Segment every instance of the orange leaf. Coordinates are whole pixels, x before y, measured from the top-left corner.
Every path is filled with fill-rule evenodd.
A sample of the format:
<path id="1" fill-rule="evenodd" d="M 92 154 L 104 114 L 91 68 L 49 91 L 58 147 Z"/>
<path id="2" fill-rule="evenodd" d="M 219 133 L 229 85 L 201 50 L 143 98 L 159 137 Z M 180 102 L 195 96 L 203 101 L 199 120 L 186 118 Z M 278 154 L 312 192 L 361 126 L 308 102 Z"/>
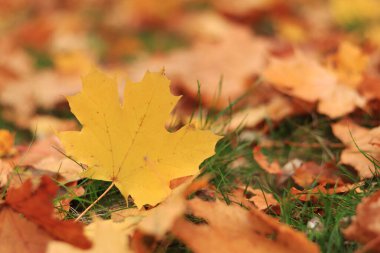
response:
<path id="1" fill-rule="evenodd" d="M 286 225 L 280 223 L 275 219 L 258 210 L 254 209 L 247 211 L 238 206 L 228 206 L 222 202 L 206 202 L 199 199 L 193 199 L 187 203 L 194 215 L 205 219 L 208 224 L 194 224 L 183 218 L 176 221 L 172 230 L 173 234 L 177 237 L 196 253 L 221 253 L 238 252 L 242 253 L 246 252 L 252 253 L 277 252 L 281 253 L 294 252 L 310 252 L 314 253 L 319 252 L 318 246 L 312 242 L 308 241 L 305 235 L 292 229 Z"/>
<path id="2" fill-rule="evenodd" d="M 378 252 L 380 245 L 380 218 L 380 208 L 379 204 L 380 196 L 380 190 L 368 197 L 363 199 L 361 203 L 357 207 L 356 211 L 356 215 L 352 222 L 350 226 L 343 231 L 346 238 L 350 240 L 354 240 L 367 245 L 359 251 L 361 252 L 370 252 L 371 249 L 377 249 L 372 252 Z"/>
<path id="3" fill-rule="evenodd" d="M 67 242 L 80 248 L 86 249 L 91 247 L 91 243 L 83 234 L 83 228 L 82 224 L 64 220 L 65 221 L 57 220 L 54 216 L 54 208 L 51 203 L 58 190 L 58 186 L 47 176 L 41 176 L 41 182 L 37 189 L 33 191 L 33 185 L 31 180 L 27 180 L 21 187 L 16 189 L 12 188 L 8 191 L 6 198 L 5 203 L 1 209 L 1 217 L 6 217 L 10 211 L 19 213 L 25 216 L 28 222 L 38 226 L 48 234 L 50 238 Z M 0 237 L 0 244 L 7 243 L 5 237 Z M 17 220 L 13 221 L 18 224 L 26 222 Z M 5 227 L 0 227 L 0 234 L 2 234 Z M 18 238 L 21 240 L 24 238 Z"/>

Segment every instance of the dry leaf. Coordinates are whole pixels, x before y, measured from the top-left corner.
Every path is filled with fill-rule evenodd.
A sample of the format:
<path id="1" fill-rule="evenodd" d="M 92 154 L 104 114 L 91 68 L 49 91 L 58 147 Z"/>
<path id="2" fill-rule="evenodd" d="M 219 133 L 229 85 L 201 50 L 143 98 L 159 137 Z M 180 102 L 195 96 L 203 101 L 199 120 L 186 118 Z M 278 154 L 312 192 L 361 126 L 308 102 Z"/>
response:
<path id="1" fill-rule="evenodd" d="M 64 187 L 64 189 L 59 189 L 62 190 L 58 193 L 63 196 L 55 206 L 58 209 L 56 213 L 62 219 L 64 219 L 70 209 L 70 203 L 72 200 L 85 194 L 85 190 L 82 186 L 78 186 L 78 181 L 73 181 L 75 182 L 66 183 Z M 65 212 L 62 211 L 67 211 Z"/>
<path id="2" fill-rule="evenodd" d="M 102 253 L 108 250 L 112 244 L 112 252 L 136 252 L 128 246 L 133 245 L 140 248 L 144 246 L 144 241 L 140 241 L 135 235 L 148 236 L 154 236 L 155 239 L 162 239 L 171 228 L 176 219 L 184 213 L 186 209 L 186 197 L 192 192 L 207 185 L 208 179 L 204 178 L 193 182 L 189 181 L 174 189 L 169 197 L 157 207 L 147 211 L 134 208 L 118 211 L 112 213 L 112 220 L 107 221 L 96 219 L 95 222 L 85 228 L 85 233 L 93 242 L 93 248 L 90 250 L 79 250 L 66 243 L 60 242 L 50 242 L 49 247 L 47 252 L 56 253 L 62 252 L 85 253 Z M 129 239 L 132 235 L 134 240 L 131 243 Z"/>
<path id="3" fill-rule="evenodd" d="M 319 64 L 314 58 L 298 51 L 292 56 L 284 59 L 276 58 L 272 58 L 268 66 L 263 73 L 265 79 L 281 91 L 290 95 L 295 96 L 310 102 L 315 102 L 324 98 L 327 98 L 332 93 L 337 81 L 334 74 Z"/>
<path id="4" fill-rule="evenodd" d="M 254 37 L 248 29 L 239 27 L 239 29 L 235 29 L 222 39 L 215 42 L 203 42 L 195 44 L 191 49 L 175 51 L 165 57 L 154 59 L 147 62 L 140 62 L 130 69 L 131 77 L 138 77 L 142 75 L 142 70 L 148 68 L 151 70 L 159 71 L 163 66 L 168 76 L 173 82 L 174 88 L 187 95 L 198 100 L 198 92 L 200 92 L 202 101 L 208 106 L 214 106 L 222 108 L 229 105 L 229 104 L 247 91 L 251 83 L 264 67 L 269 53 L 270 44 L 265 40 L 258 37 Z M 198 88 L 198 81 L 201 86 Z M 238 46 L 235 41 L 239 41 Z M 250 55 L 255 57 L 246 57 Z"/>
<path id="5" fill-rule="evenodd" d="M 338 50 L 336 54 L 331 56 L 328 60 L 329 68 L 334 71 L 341 82 L 352 88 L 357 88 L 363 78 L 363 73 L 367 66 L 368 60 L 368 56 L 362 52 L 362 50 L 357 46 L 347 41 L 343 41 L 339 46 Z"/>
<path id="6" fill-rule="evenodd" d="M 172 228 L 177 219 L 183 215 L 187 207 L 187 202 L 186 198 L 192 193 L 208 185 L 209 177 L 206 176 L 191 182 L 190 180 L 174 189 L 167 199 L 154 209 L 149 210 L 149 214 L 147 216 L 138 226 L 132 238 L 131 244 L 134 250 L 139 253 L 152 251 L 156 245 L 157 240 L 162 240 L 164 237 Z M 152 239 L 147 242 L 146 238 Z"/>
<path id="7" fill-rule="evenodd" d="M 58 186 L 47 176 L 42 176 L 40 184 L 37 189 L 33 190 L 32 180 L 27 180 L 21 187 L 16 189 L 12 188 L 8 190 L 5 203 L 0 206 L 0 235 L 0 248 L 2 253 L 27 252 L 45 252 L 48 241 L 55 240 L 61 240 L 80 248 L 87 249 L 91 247 L 91 243 L 83 234 L 83 228 L 82 224 L 71 221 L 62 221 L 54 218 L 54 208 L 51 202 L 58 190 Z M 19 215 L 22 214 L 25 218 Z"/>
<path id="8" fill-rule="evenodd" d="M 286 117 L 291 115 L 295 113 L 296 110 L 291 101 L 279 95 L 273 97 L 269 102 L 255 107 L 249 107 L 248 109 L 242 110 L 232 115 L 232 118 L 229 119 L 223 118 L 223 120 L 228 122 L 227 128 L 231 131 L 235 130 L 242 127 L 254 127 L 266 119 L 269 119 L 275 121 L 280 121 Z"/>
<path id="9" fill-rule="evenodd" d="M 59 134 L 68 155 L 88 166 L 83 176 L 100 180 L 113 181 L 126 199 L 131 195 L 138 207 L 147 204 L 155 205 L 164 199 L 170 192 L 169 184 L 172 179 L 197 173 L 199 164 L 205 159 L 213 154 L 215 143 L 221 138 L 208 131 L 195 130 L 190 126 L 186 126 L 174 133 L 168 133 L 164 126 L 170 114 L 179 98 L 172 95 L 169 88 L 169 80 L 160 74 L 148 72 L 140 83 L 127 83 L 124 93 L 124 104 L 120 104 L 118 96 L 116 80 L 108 77 L 102 73 L 95 71 L 83 78 L 83 92 L 68 98 L 71 109 L 83 126 L 82 132 L 64 132 Z"/>
<path id="10" fill-rule="evenodd" d="M 66 243 L 54 241 L 49 243 L 47 253 L 93 253 L 102 253 L 106 252 L 119 253 L 131 253 L 135 252 L 129 247 L 129 242 L 128 238 L 133 232 L 136 226 L 144 216 L 130 216 L 125 218 L 123 222 L 115 222 L 111 220 L 107 220 L 95 219 L 95 221 L 85 228 L 85 232 L 87 237 L 91 239 L 93 243 L 93 247 L 89 250 L 83 250 L 73 247 Z"/>
<path id="11" fill-rule="evenodd" d="M 376 0 L 352 0 L 348 2 L 344 0 L 331 0 L 330 3 L 331 12 L 336 21 L 341 24 L 349 24 L 353 22 L 368 22 L 373 20 L 377 20 L 380 15 L 380 3 Z"/>
<path id="12" fill-rule="evenodd" d="M 337 184 L 342 185 L 343 183 L 342 179 L 337 174 L 338 170 L 336 166 L 332 164 L 327 163 L 322 165 L 319 165 L 312 161 L 304 162 L 300 167 L 296 168 L 293 175 L 291 176 L 296 183 L 301 187 L 306 188 L 317 182 L 321 184 L 328 184 L 333 185 Z"/>
<path id="13" fill-rule="evenodd" d="M 283 1 L 279 0 L 242 0 L 238 1 L 218 0 L 214 0 L 210 2 L 212 2 L 216 9 L 225 14 L 239 19 L 244 18 L 256 17 L 257 16 L 273 10 L 276 7 Z"/>
<path id="14" fill-rule="evenodd" d="M 216 252 L 221 253 L 242 252 L 247 252 L 251 253 L 258 252 L 319 252 L 318 246 L 312 242 L 308 241 L 305 235 L 292 229 L 286 225 L 280 223 L 276 220 L 258 210 L 253 209 L 249 211 L 245 210 L 238 206 L 228 206 L 220 201 L 214 202 L 206 202 L 199 199 L 193 199 L 187 203 L 193 215 L 205 219 L 208 224 L 202 223 L 197 225 L 183 218 L 177 220 L 171 232 L 196 253 L 211 253 Z"/>
<path id="15" fill-rule="evenodd" d="M 138 228 L 140 232 L 150 235 L 154 236 L 158 239 L 160 239 L 170 230 L 173 225 L 174 221 L 185 212 L 186 208 L 186 197 L 190 194 L 203 187 L 207 186 L 209 180 L 208 177 L 203 177 L 203 178 L 192 181 L 191 180 L 181 185 L 174 189 L 169 197 L 162 203 L 156 208 L 151 211 L 150 215 L 139 224 Z"/>
<path id="16" fill-rule="evenodd" d="M 320 195 L 327 194 L 335 194 L 344 193 L 349 191 L 353 189 L 357 192 L 361 192 L 359 188 L 360 184 L 347 184 L 339 185 L 339 184 L 332 186 L 325 183 L 323 183 L 311 189 L 298 190 L 297 188 L 293 187 L 290 189 L 290 193 L 296 198 L 299 200 L 304 201 L 316 201 L 319 197 Z"/>
<path id="17" fill-rule="evenodd" d="M 380 127 L 369 129 L 360 126 L 348 120 L 344 120 L 339 122 L 332 125 L 332 129 L 335 136 L 341 140 L 347 147 L 342 151 L 340 158 L 340 162 L 346 164 L 350 165 L 356 169 L 358 173 L 361 178 L 368 178 L 373 177 L 376 173 L 376 169 L 374 163 L 380 160 L 380 146 L 379 148 Z M 362 152 L 363 152 L 370 157 L 366 157 Z"/>
<path id="18" fill-rule="evenodd" d="M 182 17 L 181 21 L 177 25 L 178 32 L 182 33 L 186 36 L 193 41 L 197 41 L 204 40 L 214 42 L 222 40 L 230 36 L 236 32 L 236 30 L 245 30 L 245 27 L 238 24 L 229 20 L 228 19 L 212 10 L 203 10 L 205 11 L 194 12 L 188 13 Z M 202 27 L 202 29 L 198 28 Z"/>
<path id="19" fill-rule="evenodd" d="M 6 107 L 3 116 L 7 119 L 13 122 L 20 127 L 29 128 L 31 119 L 36 112 L 37 108 L 41 108 L 46 110 L 54 108 L 56 105 L 65 101 L 64 96 L 73 94 L 79 90 L 79 78 L 75 76 L 66 76 L 48 71 L 43 72 L 39 72 L 34 75 L 26 77 L 23 79 L 9 83 L 1 94 L 0 99 L 1 104 Z"/>
<path id="20" fill-rule="evenodd" d="M 228 197 L 235 202 L 240 203 L 241 203 L 247 207 L 253 206 L 253 207 L 258 209 L 260 210 L 264 210 L 270 207 L 271 206 L 277 206 L 279 205 L 278 201 L 274 198 L 272 194 L 262 191 L 264 190 L 258 189 L 254 189 L 250 187 L 245 188 L 241 187 L 238 188 L 232 192 L 232 196 Z"/>
<path id="21" fill-rule="evenodd" d="M 271 174 L 278 174 L 278 175 L 282 174 L 282 170 L 280 165 L 277 160 L 270 163 L 267 158 L 263 155 L 259 146 L 256 146 L 253 150 L 253 155 L 255 160 L 260 166 L 260 167 L 266 171 Z"/>
<path id="22" fill-rule="evenodd" d="M 344 229 L 343 233 L 347 239 L 357 241 L 365 245 L 363 248 L 358 250 L 361 252 L 379 252 L 380 244 L 380 211 L 380 191 L 378 191 L 367 198 L 363 198 L 361 202 L 356 209 L 356 215 L 354 216 L 352 224 L 348 228 Z"/>
<path id="23" fill-rule="evenodd" d="M 52 240 L 51 236 L 37 225 L 21 217 L 20 214 L 14 211 L 8 207 L 2 207 L 0 210 L 0 251 L 3 253 L 38 253 L 45 252 L 47 245 L 49 240 Z"/>
<path id="24" fill-rule="evenodd" d="M 67 120 L 61 119 L 51 116 L 41 116 L 37 115 L 37 116 L 32 117 L 29 124 L 30 124 L 29 128 L 30 132 L 32 132 L 36 135 L 37 139 L 40 139 L 49 137 L 56 133 L 58 131 L 66 131 L 73 130 L 77 129 L 77 123 L 73 120 Z"/>
<path id="25" fill-rule="evenodd" d="M 318 111 L 327 115 L 333 118 L 339 117 L 351 112 L 357 107 L 363 107 L 367 101 L 360 96 L 356 90 L 340 82 L 334 73 L 321 65 L 316 59 L 301 52 L 297 51 L 293 56 L 283 59 L 273 58 L 266 69 L 263 73 L 264 78 L 279 90 L 285 93 L 310 102 L 319 102 Z"/>
<path id="26" fill-rule="evenodd" d="M 0 188 L 1 188 L 7 185 L 10 175 L 13 170 L 13 166 L 10 165 L 9 162 L 2 160 L 0 160 Z"/>
<path id="27" fill-rule="evenodd" d="M 336 118 L 345 115 L 354 111 L 356 107 L 362 108 L 366 105 L 366 100 L 359 95 L 357 91 L 345 85 L 337 84 L 339 85 L 334 86 L 334 89 L 328 98 L 322 99 L 318 105 L 318 111 L 332 118 Z"/>
<path id="28" fill-rule="evenodd" d="M 49 138 L 38 140 L 29 147 L 20 155 L 15 163 L 19 166 L 31 166 L 36 169 L 43 171 L 57 173 L 63 177 L 66 182 L 76 181 L 80 178 L 80 174 L 83 172 L 83 168 L 80 165 L 68 158 L 58 151 L 62 146 L 58 138 L 54 136 L 50 136 Z"/>
<path id="29" fill-rule="evenodd" d="M 16 151 L 14 147 L 14 135 L 7 130 L 4 129 L 0 129 L 0 157 L 4 157 L 3 156 L 15 154 Z"/>

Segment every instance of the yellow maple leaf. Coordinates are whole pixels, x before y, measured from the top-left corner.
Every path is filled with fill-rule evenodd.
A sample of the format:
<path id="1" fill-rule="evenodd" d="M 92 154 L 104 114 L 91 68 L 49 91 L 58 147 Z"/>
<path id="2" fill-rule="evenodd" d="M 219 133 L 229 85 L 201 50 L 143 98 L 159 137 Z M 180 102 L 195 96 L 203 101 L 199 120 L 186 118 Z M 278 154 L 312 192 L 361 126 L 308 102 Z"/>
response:
<path id="1" fill-rule="evenodd" d="M 100 180 L 112 181 L 121 192 L 126 199 L 130 194 L 138 207 L 147 204 L 155 205 L 164 199 L 170 192 L 169 183 L 171 179 L 196 174 L 200 163 L 209 156 L 213 155 L 215 144 L 221 137 L 215 135 L 209 131 L 195 129 L 190 126 L 186 126 L 174 133 L 168 132 L 165 128 L 165 123 L 180 97 L 170 94 L 169 80 L 161 74 L 147 72 L 141 82 L 137 83 L 127 82 L 124 92 L 124 101 L 121 105 L 118 95 L 116 79 L 113 79 L 98 71 L 94 71 L 83 78 L 83 91 L 68 98 L 71 110 L 83 126 L 81 131 L 69 131 L 60 133 L 59 136 L 65 148 L 67 154 L 79 162 L 89 166 L 82 176 Z"/>

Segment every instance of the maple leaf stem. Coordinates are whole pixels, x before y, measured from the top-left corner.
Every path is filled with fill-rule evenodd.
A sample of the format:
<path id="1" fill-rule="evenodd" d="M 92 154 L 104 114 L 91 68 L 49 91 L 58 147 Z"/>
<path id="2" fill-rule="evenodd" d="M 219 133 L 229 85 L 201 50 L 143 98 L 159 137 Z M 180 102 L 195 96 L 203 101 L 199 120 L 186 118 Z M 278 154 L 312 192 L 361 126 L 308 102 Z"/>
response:
<path id="1" fill-rule="evenodd" d="M 112 188 L 115 184 L 114 180 L 110 185 L 96 200 L 81 213 L 75 220 L 77 223 L 91 208 L 107 194 Z"/>

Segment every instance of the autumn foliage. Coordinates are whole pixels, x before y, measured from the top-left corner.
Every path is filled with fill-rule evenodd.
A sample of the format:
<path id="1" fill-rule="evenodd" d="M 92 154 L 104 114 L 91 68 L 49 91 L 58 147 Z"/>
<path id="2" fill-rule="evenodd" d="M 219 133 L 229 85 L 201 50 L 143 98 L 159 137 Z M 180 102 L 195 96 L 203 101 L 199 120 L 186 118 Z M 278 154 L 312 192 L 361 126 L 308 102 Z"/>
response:
<path id="1" fill-rule="evenodd" d="M 376 0 L 261 0 L 183 0 L 117 0 L 53 0 L 49 1 L 1 0 L 0 8 L 0 253 L 61 253 L 106 252 L 129 253 L 172 252 L 218 253 L 241 252 L 380 252 L 379 212 L 380 124 L 380 2 Z"/>

